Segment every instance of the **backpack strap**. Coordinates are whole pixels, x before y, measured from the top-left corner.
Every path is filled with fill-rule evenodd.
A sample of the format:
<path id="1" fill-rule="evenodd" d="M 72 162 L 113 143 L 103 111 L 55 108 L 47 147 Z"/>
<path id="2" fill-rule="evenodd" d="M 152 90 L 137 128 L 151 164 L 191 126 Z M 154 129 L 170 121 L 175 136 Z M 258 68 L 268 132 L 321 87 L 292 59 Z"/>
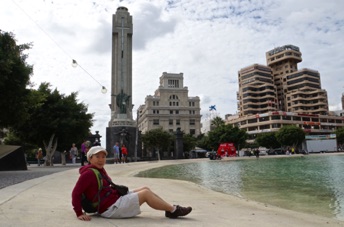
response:
<path id="1" fill-rule="evenodd" d="M 97 179 L 98 185 L 98 190 L 102 190 L 101 189 L 103 186 L 102 176 L 101 174 L 97 169 L 93 168 L 88 168 L 91 170 L 95 173 Z"/>
<path id="2" fill-rule="evenodd" d="M 98 185 L 98 191 L 96 195 L 94 196 L 91 205 L 92 203 L 92 207 L 97 208 L 98 213 L 99 213 L 100 199 L 100 193 L 103 187 L 103 183 L 101 174 L 100 173 L 97 169 L 93 168 L 88 168 L 93 171 L 96 177 Z M 93 202 L 96 197 L 97 197 L 97 201 L 95 202 Z"/>
<path id="3" fill-rule="evenodd" d="M 98 185 L 98 191 L 96 195 L 93 197 L 96 198 L 97 196 L 97 202 L 92 203 L 92 207 L 97 207 L 98 214 L 99 212 L 100 202 L 105 198 L 109 196 L 112 193 L 110 192 L 106 193 L 101 199 L 100 194 L 100 193 L 104 187 L 103 186 L 103 178 L 108 181 L 108 178 L 103 176 L 100 172 L 100 171 L 94 168 L 88 168 L 91 170 L 95 173 L 97 179 Z"/>

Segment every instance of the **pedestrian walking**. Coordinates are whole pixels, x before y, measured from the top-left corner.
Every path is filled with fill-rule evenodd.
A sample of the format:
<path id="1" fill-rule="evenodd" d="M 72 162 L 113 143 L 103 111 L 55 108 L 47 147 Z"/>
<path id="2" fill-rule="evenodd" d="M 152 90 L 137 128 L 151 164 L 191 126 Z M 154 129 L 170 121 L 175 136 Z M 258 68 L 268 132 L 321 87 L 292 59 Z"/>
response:
<path id="1" fill-rule="evenodd" d="M 41 148 L 39 148 L 36 154 L 36 157 L 38 164 L 39 167 L 41 165 L 41 161 L 43 158 L 43 153 Z"/>
<path id="2" fill-rule="evenodd" d="M 75 143 L 73 143 L 71 148 L 69 152 L 70 152 L 71 160 L 72 158 L 72 163 L 74 164 L 76 163 L 76 159 L 78 152 L 78 150 L 76 146 L 75 147 Z"/>

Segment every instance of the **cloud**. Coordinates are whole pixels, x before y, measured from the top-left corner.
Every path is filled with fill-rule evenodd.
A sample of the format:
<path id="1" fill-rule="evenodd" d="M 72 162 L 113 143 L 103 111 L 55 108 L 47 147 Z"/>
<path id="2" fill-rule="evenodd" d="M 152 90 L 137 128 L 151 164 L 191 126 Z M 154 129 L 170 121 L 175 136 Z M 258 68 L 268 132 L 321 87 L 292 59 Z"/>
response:
<path id="1" fill-rule="evenodd" d="M 146 3 L 142 3 L 134 10 L 132 15 L 135 15 L 133 21 L 134 33 L 134 37 L 133 46 L 135 50 L 140 50 L 145 49 L 147 43 L 164 36 L 169 33 L 173 33 L 178 21 L 176 18 L 170 17 L 163 18 L 163 7 L 152 4 Z"/>

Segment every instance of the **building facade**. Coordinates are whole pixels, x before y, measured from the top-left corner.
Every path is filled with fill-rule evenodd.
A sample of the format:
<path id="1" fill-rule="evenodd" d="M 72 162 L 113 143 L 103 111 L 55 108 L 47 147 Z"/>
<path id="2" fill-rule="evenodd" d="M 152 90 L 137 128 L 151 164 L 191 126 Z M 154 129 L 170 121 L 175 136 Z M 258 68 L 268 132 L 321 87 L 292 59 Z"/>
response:
<path id="1" fill-rule="evenodd" d="M 273 111 L 277 110 L 277 89 L 273 82 L 272 71 L 269 67 L 263 65 L 256 64 L 246 67 L 240 70 L 238 74 L 239 90 L 237 95 L 238 103 L 238 108 L 239 116 L 242 117 L 248 115 L 252 115 L 269 111 Z"/>
<path id="2" fill-rule="evenodd" d="M 188 87 L 184 87 L 183 82 L 183 73 L 176 74 L 164 72 L 160 78 L 160 85 L 153 96 L 151 94 L 145 98 L 145 104 L 140 106 L 138 109 L 138 127 L 142 134 L 150 130 L 160 128 L 171 133 L 176 132 L 178 128 L 186 134 L 198 136 L 201 132 L 200 98 L 198 96 L 194 97 L 188 97 Z"/>
<path id="3" fill-rule="evenodd" d="M 309 134 L 321 135 L 326 134 L 333 134 L 336 129 L 344 126 L 344 118 L 341 116 L 335 116 L 328 108 L 328 100 L 326 90 L 322 89 L 319 72 L 307 68 L 299 70 L 297 64 L 302 61 L 302 55 L 298 47 L 291 45 L 274 48 L 266 53 L 267 66 L 256 64 L 241 69 L 238 73 L 238 79 L 239 89 L 237 94 L 238 106 L 238 116 L 227 119 L 227 123 L 237 126 L 242 129 L 246 130 L 253 140 L 257 134 L 266 132 L 277 131 L 282 127 L 286 125 L 296 125 Z"/>

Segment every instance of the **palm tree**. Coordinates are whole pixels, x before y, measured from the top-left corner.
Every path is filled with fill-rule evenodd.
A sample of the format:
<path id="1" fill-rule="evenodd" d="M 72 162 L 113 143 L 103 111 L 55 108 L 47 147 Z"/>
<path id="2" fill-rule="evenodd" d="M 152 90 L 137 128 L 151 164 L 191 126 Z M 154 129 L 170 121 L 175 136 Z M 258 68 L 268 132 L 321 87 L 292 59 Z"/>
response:
<path id="1" fill-rule="evenodd" d="M 211 120 L 211 128 L 217 128 L 221 126 L 225 125 L 225 121 L 220 117 L 218 116 L 214 118 Z"/>

